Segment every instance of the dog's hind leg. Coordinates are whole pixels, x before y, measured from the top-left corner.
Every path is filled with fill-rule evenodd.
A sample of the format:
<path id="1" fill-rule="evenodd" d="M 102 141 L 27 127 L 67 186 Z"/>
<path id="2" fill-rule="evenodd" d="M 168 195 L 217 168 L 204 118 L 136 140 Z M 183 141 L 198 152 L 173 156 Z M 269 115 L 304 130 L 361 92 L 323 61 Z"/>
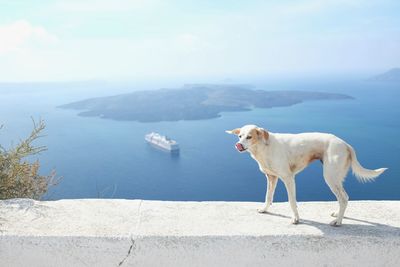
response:
<path id="1" fill-rule="evenodd" d="M 339 226 L 341 225 L 348 202 L 348 196 L 344 189 L 342 184 L 340 184 L 335 185 L 329 185 L 332 191 L 335 195 L 339 203 L 339 211 L 337 212 L 332 213 L 332 216 L 336 217 L 330 224 L 333 226 Z"/>
<path id="2" fill-rule="evenodd" d="M 267 177 L 268 183 L 268 188 L 267 186 L 265 201 L 265 206 L 261 209 L 256 210 L 260 213 L 267 213 L 268 210 L 271 205 L 273 200 L 274 194 L 278 179 L 277 177 L 272 175 L 268 175 Z"/>
<path id="3" fill-rule="evenodd" d="M 333 159 L 324 159 L 324 177 L 326 182 L 336 197 L 339 203 L 339 211 L 332 213 L 332 217 L 333 216 L 337 218 L 330 223 L 333 226 L 341 226 L 345 211 L 347 207 L 349 197 L 343 187 L 343 181 L 348 171 L 349 167 L 349 163 L 346 158 L 341 157 L 336 155 Z"/>
<path id="4" fill-rule="evenodd" d="M 289 203 L 293 212 L 292 224 L 298 224 L 299 222 L 299 216 L 297 208 L 296 197 L 295 177 L 294 176 L 290 176 L 283 179 L 282 179 L 284 183 L 287 190 Z"/>

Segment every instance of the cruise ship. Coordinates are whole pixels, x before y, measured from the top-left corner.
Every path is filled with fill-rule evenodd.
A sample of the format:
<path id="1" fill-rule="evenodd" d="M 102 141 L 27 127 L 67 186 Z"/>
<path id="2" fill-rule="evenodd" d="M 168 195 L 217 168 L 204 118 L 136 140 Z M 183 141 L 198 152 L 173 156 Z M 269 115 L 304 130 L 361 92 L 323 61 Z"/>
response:
<path id="1" fill-rule="evenodd" d="M 150 133 L 145 135 L 145 140 L 150 144 L 158 148 L 172 152 L 179 152 L 179 145 L 176 141 L 171 139 L 166 136 L 161 135 L 158 133 L 152 132 Z"/>

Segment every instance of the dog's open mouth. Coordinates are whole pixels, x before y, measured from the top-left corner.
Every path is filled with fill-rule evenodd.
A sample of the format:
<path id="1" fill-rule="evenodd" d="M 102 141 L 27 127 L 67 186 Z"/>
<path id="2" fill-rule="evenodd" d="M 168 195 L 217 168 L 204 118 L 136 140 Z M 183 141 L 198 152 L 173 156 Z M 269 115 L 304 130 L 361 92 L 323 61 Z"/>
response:
<path id="1" fill-rule="evenodd" d="M 240 152 L 242 152 L 246 150 L 246 148 L 244 148 L 242 144 L 238 143 L 235 144 L 236 149 Z"/>

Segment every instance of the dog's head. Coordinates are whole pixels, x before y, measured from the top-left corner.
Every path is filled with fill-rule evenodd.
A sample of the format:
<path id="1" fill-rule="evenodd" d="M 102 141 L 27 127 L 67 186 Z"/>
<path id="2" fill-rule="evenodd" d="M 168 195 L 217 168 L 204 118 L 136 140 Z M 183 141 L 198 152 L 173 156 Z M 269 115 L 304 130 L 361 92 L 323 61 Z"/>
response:
<path id="1" fill-rule="evenodd" d="M 230 134 L 234 134 L 238 136 L 239 140 L 235 145 L 236 149 L 240 152 L 244 152 L 249 149 L 261 143 L 263 144 L 267 144 L 269 136 L 269 133 L 265 130 L 255 125 L 246 125 L 241 128 L 237 128 L 232 130 L 226 131 L 226 132 Z"/>

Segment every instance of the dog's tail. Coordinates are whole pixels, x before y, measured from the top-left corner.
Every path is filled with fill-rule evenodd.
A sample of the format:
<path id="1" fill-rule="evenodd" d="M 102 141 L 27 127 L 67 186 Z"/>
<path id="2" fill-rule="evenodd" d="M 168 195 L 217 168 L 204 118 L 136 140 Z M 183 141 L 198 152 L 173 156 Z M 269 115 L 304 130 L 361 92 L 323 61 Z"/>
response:
<path id="1" fill-rule="evenodd" d="M 383 173 L 388 168 L 381 168 L 373 170 L 367 169 L 361 166 L 357 159 L 355 151 L 349 144 L 348 146 L 349 150 L 351 159 L 351 165 L 353 173 L 359 181 L 364 182 L 374 181 L 374 179 Z"/>

